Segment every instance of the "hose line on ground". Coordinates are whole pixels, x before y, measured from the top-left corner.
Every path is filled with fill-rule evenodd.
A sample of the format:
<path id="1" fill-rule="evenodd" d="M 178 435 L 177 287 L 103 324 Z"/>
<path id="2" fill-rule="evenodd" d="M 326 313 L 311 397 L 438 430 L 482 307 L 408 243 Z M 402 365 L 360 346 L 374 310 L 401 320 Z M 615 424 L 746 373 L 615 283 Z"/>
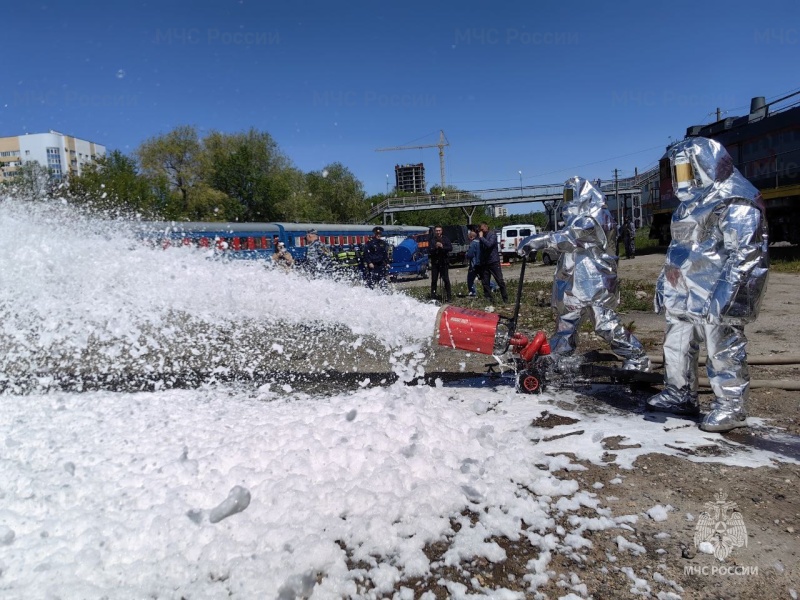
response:
<path id="1" fill-rule="evenodd" d="M 796 355 L 771 355 L 767 356 L 747 356 L 747 365 L 791 365 L 800 364 L 800 356 Z M 663 355 L 648 355 L 652 364 L 663 364 Z M 702 365 L 706 364 L 707 356 L 701 356 L 697 363 Z"/>

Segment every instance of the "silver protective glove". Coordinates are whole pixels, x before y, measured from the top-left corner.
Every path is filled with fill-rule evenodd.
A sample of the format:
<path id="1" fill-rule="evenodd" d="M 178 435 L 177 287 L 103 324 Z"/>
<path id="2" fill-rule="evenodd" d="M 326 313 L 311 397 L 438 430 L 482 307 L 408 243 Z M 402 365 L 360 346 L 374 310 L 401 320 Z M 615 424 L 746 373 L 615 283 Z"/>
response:
<path id="1" fill-rule="evenodd" d="M 522 257 L 527 257 L 539 250 L 546 248 L 549 244 L 549 234 L 539 234 L 535 235 L 532 235 L 525 238 L 518 244 L 517 250 L 517 254 Z"/>

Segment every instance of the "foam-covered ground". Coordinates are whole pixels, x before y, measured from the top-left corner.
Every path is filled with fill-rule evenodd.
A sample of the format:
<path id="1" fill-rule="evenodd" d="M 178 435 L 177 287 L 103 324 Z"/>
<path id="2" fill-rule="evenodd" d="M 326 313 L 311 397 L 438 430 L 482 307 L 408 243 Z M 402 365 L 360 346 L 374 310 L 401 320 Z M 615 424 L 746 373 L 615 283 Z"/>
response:
<path id="1" fill-rule="evenodd" d="M 424 351 L 433 327 L 435 308 L 399 295 L 385 295 L 328 281 L 312 281 L 252 264 L 216 262 L 195 251 L 149 249 L 127 236 L 120 225 L 83 222 L 63 209 L 35 207 L 8 200 L 0 204 L 0 331 L 14 354 L 3 355 L 0 373 L 35 371 L 40 378 L 61 365 L 87 370 L 102 368 L 151 369 L 155 378 L 176 348 L 161 341 L 186 336 L 186 322 L 202 338 L 203 358 L 222 368 L 260 352 L 296 352 L 273 337 L 266 348 L 219 348 L 239 322 L 277 324 L 288 334 L 313 322 L 346 335 L 338 348 L 344 360 L 369 337 L 387 356 L 402 380 L 387 387 L 365 380 L 358 390 L 308 395 L 283 382 L 248 387 L 204 384 L 195 389 L 133 393 L 48 391 L 47 381 L 20 394 L 8 376 L 0 414 L 0 592 L 4 598 L 263 598 L 415 597 L 403 582 L 436 569 L 423 549 L 434 542 L 448 540 L 442 562 L 465 569 L 475 556 L 502 563 L 506 553 L 492 538 L 528 539 L 541 553 L 529 563 L 524 586 L 530 596 L 555 575 L 548 567 L 553 552 L 581 553 L 591 530 L 615 528 L 623 538 L 636 515 L 612 516 L 594 488 L 583 489 L 569 474 L 585 468 L 563 455 L 600 463 L 605 439 L 623 437 L 614 458 L 620 470 L 629 468 L 637 456 L 649 453 L 682 454 L 678 449 L 718 444 L 721 453 L 712 460 L 747 466 L 771 465 L 774 455 L 738 446 L 671 417 L 658 422 L 615 411 L 583 413 L 553 407 L 560 400 L 572 400 L 571 394 L 523 396 L 507 386 L 480 388 L 410 386 L 401 381 L 424 370 Z M 472 589 L 449 585 L 451 597 L 523 598 L 523 593 L 485 587 L 475 578 Z M 546 431 L 534 422 L 546 410 L 570 418 Z M 557 525 L 567 513 L 570 529 Z"/>

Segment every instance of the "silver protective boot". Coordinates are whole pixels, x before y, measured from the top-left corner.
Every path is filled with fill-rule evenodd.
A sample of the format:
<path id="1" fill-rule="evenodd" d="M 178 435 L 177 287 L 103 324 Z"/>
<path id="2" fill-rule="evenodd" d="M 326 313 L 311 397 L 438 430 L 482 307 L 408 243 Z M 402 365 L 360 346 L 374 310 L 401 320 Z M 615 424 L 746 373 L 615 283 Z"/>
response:
<path id="1" fill-rule="evenodd" d="M 730 400 L 716 399 L 712 405 L 712 409 L 704 418 L 700 425 L 701 430 L 712 432 L 723 432 L 742 427 L 747 427 L 747 415 L 744 409 L 742 400 Z"/>
<path id="2" fill-rule="evenodd" d="M 682 392 L 668 385 L 663 391 L 647 400 L 646 405 L 647 410 L 659 412 L 665 412 L 678 415 L 693 416 L 699 416 L 700 413 L 697 395 L 690 392 Z"/>
<path id="3" fill-rule="evenodd" d="M 645 373 L 650 373 L 652 370 L 651 361 L 647 355 L 640 355 L 639 357 L 624 359 L 622 370 L 628 370 L 637 371 Z"/>

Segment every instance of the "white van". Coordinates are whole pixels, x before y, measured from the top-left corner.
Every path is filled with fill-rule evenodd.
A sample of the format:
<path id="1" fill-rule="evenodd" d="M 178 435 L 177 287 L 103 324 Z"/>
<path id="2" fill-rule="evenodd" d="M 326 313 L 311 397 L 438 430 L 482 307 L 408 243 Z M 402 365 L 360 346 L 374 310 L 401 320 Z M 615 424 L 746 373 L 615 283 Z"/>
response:
<path id="1" fill-rule="evenodd" d="M 503 262 L 510 262 L 510 260 L 518 258 L 516 252 L 518 243 L 528 236 L 536 234 L 537 230 L 536 226 L 531 224 L 520 224 L 516 225 L 507 225 L 502 228 L 500 238 L 500 251 Z"/>

